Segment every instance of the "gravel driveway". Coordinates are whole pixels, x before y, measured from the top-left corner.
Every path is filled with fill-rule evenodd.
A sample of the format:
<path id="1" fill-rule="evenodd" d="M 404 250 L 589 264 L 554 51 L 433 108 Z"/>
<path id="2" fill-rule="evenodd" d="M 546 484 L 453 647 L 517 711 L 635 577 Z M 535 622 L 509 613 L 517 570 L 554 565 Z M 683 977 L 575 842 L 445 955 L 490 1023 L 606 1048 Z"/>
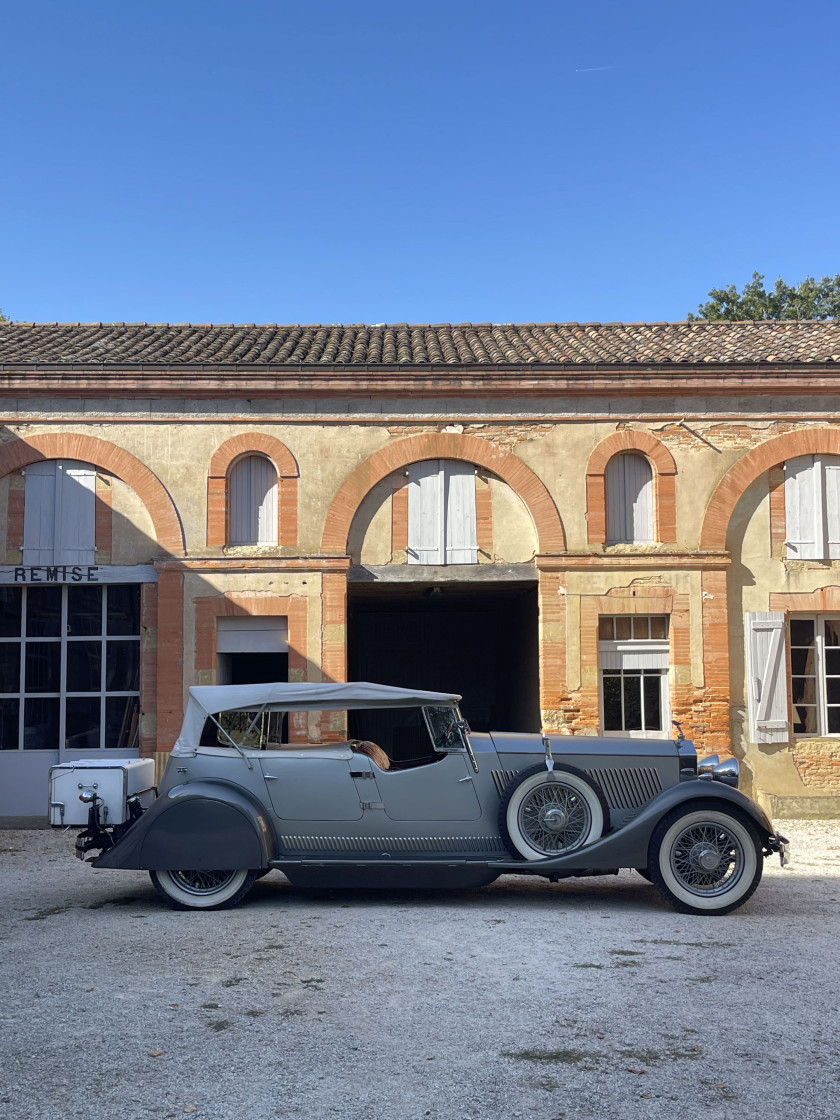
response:
<path id="1" fill-rule="evenodd" d="M 792 842 L 793 867 L 782 871 L 774 857 L 754 898 L 742 910 L 721 919 L 677 916 L 636 873 L 554 884 L 510 876 L 480 890 L 465 892 L 303 892 L 275 872 L 257 884 L 248 902 L 238 910 L 212 913 L 174 912 L 158 900 L 145 873 L 95 870 L 72 857 L 73 834 L 1 831 L 3 998 L 1 1120 L 175 1117 L 306 1120 L 466 1120 L 674 1117 L 684 1120 L 836 1120 L 840 1114 L 840 822 L 776 822 Z"/>

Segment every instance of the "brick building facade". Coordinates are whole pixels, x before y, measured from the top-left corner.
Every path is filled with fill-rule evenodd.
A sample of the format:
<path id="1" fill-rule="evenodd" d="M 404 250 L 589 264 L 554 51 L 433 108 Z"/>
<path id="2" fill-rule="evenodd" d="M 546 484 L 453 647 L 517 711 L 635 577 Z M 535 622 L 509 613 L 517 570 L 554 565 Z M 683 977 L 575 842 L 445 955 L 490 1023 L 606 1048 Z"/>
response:
<path id="1" fill-rule="evenodd" d="M 837 812 L 840 804 L 840 328 L 832 322 L 301 327 L 115 324 L 0 324 L 0 789 L 0 815 L 43 813 L 48 765 L 100 750 L 165 757 L 178 731 L 188 686 L 216 681 L 362 679 L 463 693 L 465 713 L 477 729 L 669 736 L 675 719 L 703 750 L 738 755 L 747 788 L 776 811 Z M 291 732 L 336 737 L 342 729 L 334 722 Z"/>

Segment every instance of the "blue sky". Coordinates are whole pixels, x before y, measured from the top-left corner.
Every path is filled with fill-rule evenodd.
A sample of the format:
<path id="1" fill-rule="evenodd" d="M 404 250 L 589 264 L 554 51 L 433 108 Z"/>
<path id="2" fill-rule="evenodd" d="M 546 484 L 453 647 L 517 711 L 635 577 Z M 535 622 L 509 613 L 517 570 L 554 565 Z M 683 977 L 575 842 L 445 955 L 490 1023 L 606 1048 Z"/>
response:
<path id="1" fill-rule="evenodd" d="M 713 286 L 746 282 L 754 270 L 793 281 L 840 271 L 837 43 L 840 39 L 840 3 L 829 0 L 794 5 L 778 0 L 424 0 L 106 0 L 0 0 L 2 128 L 0 132 L 0 307 L 15 320 L 255 322 L 634 321 L 684 318 Z"/>

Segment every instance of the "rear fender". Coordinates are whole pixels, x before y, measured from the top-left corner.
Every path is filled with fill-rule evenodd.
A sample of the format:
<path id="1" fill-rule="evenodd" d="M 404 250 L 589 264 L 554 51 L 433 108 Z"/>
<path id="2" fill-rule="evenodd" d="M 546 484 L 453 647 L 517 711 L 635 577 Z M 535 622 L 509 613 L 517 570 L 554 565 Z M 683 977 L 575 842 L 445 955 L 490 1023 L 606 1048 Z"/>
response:
<path id="1" fill-rule="evenodd" d="M 508 872 L 544 874 L 551 871 L 573 870 L 582 868 L 605 869 L 620 867 L 647 867 L 650 837 L 662 817 L 675 808 L 699 800 L 719 800 L 722 808 L 737 808 L 755 823 L 764 841 L 774 833 L 772 823 L 760 807 L 739 790 L 711 780 L 699 779 L 680 783 L 664 791 L 646 805 L 639 815 L 618 830 L 603 837 L 590 846 L 581 848 L 565 856 L 533 861 L 519 861 L 495 865 Z"/>
<path id="2" fill-rule="evenodd" d="M 229 870 L 265 868 L 277 853 L 276 837 L 267 813 L 240 787 L 221 782 L 206 780 L 175 786 L 157 800 L 114 846 L 92 861 L 93 866 L 122 869 L 167 870 Z"/>

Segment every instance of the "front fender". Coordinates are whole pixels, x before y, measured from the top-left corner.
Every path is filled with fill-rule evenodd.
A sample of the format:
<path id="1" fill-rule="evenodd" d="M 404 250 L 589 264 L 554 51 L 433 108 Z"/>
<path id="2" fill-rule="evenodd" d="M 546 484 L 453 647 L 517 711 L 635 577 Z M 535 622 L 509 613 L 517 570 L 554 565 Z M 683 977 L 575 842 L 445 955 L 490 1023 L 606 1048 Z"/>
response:
<path id="1" fill-rule="evenodd" d="M 167 870 L 232 870 L 265 868 L 277 853 L 276 837 L 267 814 L 241 787 L 219 781 L 199 781 L 175 786 L 157 800 L 114 846 L 92 861 L 94 866 L 121 869 Z"/>
<path id="2" fill-rule="evenodd" d="M 662 792 L 644 807 L 641 813 L 621 828 L 590 845 L 563 856 L 533 861 L 518 861 L 494 865 L 506 872 L 543 874 L 554 870 L 609 869 L 620 867 L 647 867 L 648 852 L 651 835 L 662 817 L 678 806 L 699 800 L 719 800 L 722 807 L 731 806 L 739 809 L 753 820 L 765 839 L 774 834 L 773 826 L 763 809 L 740 791 L 724 784 L 705 779 L 698 779 L 679 783 Z"/>

